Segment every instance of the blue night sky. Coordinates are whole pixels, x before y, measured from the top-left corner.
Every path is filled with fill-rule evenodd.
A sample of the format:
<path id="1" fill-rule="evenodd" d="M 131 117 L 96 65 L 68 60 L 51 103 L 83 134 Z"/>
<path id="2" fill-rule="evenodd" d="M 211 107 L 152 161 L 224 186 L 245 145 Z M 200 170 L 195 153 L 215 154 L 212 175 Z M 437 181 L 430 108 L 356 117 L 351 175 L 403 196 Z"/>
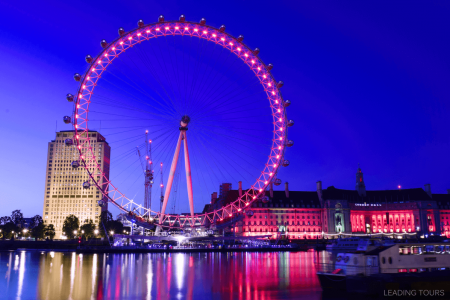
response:
<path id="1" fill-rule="evenodd" d="M 118 28 L 133 29 L 139 19 L 152 24 L 161 13 L 168 20 L 176 20 L 183 13 L 188 21 L 198 21 L 204 17 L 209 25 L 216 27 L 225 24 L 229 33 L 235 36 L 242 34 L 250 48 L 259 47 L 262 61 L 275 65 L 272 73 L 276 80 L 284 81 L 283 97 L 292 101 L 287 114 L 295 123 L 288 135 L 296 144 L 287 150 L 286 157 L 291 163 L 289 167 L 281 169 L 278 178 L 288 181 L 292 190 L 314 190 L 316 180 L 322 180 L 324 187 L 332 185 L 338 188 L 354 189 L 357 164 L 361 164 L 367 189 L 418 188 L 429 182 L 434 193 L 445 193 L 450 187 L 448 172 L 450 165 L 449 115 L 450 43 L 448 38 L 450 5 L 448 1 L 276 1 L 216 1 L 201 2 L 191 1 L 128 1 L 44 1 L 0 1 L 0 89 L 1 93 L 0 126 L 1 140 L 0 215 L 9 215 L 12 210 L 21 209 L 26 217 L 41 214 L 45 187 L 45 168 L 48 142 L 54 138 L 56 121 L 60 130 L 73 129 L 62 122 L 62 116 L 71 114 L 72 106 L 64 99 L 67 92 L 75 93 L 78 84 L 72 78 L 74 73 L 82 73 L 87 67 L 83 57 L 88 54 L 95 55 L 101 50 L 100 39 L 111 41 L 116 38 Z M 235 189 L 238 177 L 231 180 Z M 200 210 L 204 201 L 195 206 Z"/>

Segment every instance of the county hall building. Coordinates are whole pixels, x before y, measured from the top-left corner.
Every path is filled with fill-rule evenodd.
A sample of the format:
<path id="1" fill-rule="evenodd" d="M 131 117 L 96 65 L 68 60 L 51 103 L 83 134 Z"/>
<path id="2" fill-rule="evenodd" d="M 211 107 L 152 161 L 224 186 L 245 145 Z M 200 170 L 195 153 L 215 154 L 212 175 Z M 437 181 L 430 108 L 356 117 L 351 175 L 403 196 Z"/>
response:
<path id="1" fill-rule="evenodd" d="M 416 235 L 420 236 L 437 235 L 444 235 L 450 238 L 450 194 L 432 194 L 430 185 L 426 184 L 424 188 L 403 189 L 371 191 L 366 189 L 362 171 L 358 167 L 356 175 L 356 185 L 354 190 L 338 189 L 332 186 L 323 189 L 321 181 L 317 182 L 316 191 L 290 191 L 286 182 L 284 191 L 275 191 L 271 188 L 266 194 L 268 198 L 256 200 L 251 206 L 252 216 L 246 214 L 229 229 L 237 235 L 247 236 L 271 234 L 274 239 L 283 234 L 292 239 L 331 238 L 339 236 L 358 235 Z M 230 183 L 223 183 L 220 188 L 220 194 L 212 193 L 211 204 L 205 206 L 204 212 L 208 212 L 227 204 L 238 198 L 243 189 L 232 190 Z"/>

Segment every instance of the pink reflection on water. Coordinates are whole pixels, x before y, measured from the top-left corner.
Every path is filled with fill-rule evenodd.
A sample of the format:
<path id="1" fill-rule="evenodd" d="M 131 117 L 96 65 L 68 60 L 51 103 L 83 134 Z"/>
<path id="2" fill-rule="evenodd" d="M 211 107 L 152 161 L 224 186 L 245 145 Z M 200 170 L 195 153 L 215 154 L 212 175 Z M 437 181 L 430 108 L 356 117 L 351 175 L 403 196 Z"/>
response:
<path id="1" fill-rule="evenodd" d="M 178 253 L 166 254 L 162 253 L 146 254 L 98 254 L 96 259 L 91 255 L 86 254 L 76 259 L 76 263 L 71 263 L 72 254 L 56 253 L 53 258 L 46 254 L 34 253 L 27 253 L 27 258 L 23 263 L 23 274 L 11 270 L 9 284 L 0 283 L 0 287 L 9 295 L 15 296 L 22 288 L 22 297 L 29 299 L 90 299 L 93 294 L 98 299 L 214 299 L 257 299 L 262 300 L 281 299 L 321 299 L 320 285 L 315 273 L 314 256 L 319 261 L 325 259 L 322 253 L 310 252 L 232 253 Z M 10 256 L 0 256 L 0 276 L 6 276 L 9 269 L 5 267 L 12 261 Z M 70 295 L 71 274 L 73 274 L 73 289 Z M 34 286 L 28 286 L 34 281 Z"/>

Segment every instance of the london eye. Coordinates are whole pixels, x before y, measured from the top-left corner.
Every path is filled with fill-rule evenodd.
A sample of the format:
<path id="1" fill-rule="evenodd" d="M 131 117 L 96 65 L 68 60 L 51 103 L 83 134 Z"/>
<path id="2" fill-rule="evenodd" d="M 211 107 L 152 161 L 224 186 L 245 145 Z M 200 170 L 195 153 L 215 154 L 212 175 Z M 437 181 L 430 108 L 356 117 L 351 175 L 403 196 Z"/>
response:
<path id="1" fill-rule="evenodd" d="M 183 15 L 176 21 L 167 21 L 161 15 L 156 23 L 146 24 L 140 19 L 137 28 L 129 31 L 119 28 L 118 37 L 111 42 L 101 41 L 102 50 L 95 56 L 86 55 L 87 69 L 83 74 L 75 74 L 74 79 L 80 84 L 75 95 L 68 94 L 66 99 L 74 105 L 73 116 L 64 116 L 64 122 L 74 126 L 74 136 L 65 143 L 77 147 L 80 157 L 71 163 L 74 168 L 85 168 L 91 179 L 83 184 L 83 188 L 97 188 L 103 196 L 98 205 L 110 203 L 141 224 L 162 228 L 192 228 L 206 226 L 244 214 L 251 215 L 251 203 L 263 197 L 270 184 L 280 185 L 281 181 L 277 176 L 279 169 L 290 164 L 285 158 L 286 148 L 294 144 L 288 138 L 288 128 L 295 123 L 287 118 L 286 108 L 291 104 L 281 95 L 282 81 L 276 81 L 271 72 L 273 66 L 261 60 L 258 48 L 252 49 L 245 44 L 243 36 L 234 37 L 226 32 L 225 25 L 217 28 L 207 25 L 205 19 L 195 22 L 186 21 Z M 244 189 L 239 196 L 209 210 L 202 209 L 211 202 L 210 195 L 224 182 L 242 182 Z M 99 131 L 111 146 L 111 173 L 107 175 L 98 160 L 99 153 L 88 132 Z"/>

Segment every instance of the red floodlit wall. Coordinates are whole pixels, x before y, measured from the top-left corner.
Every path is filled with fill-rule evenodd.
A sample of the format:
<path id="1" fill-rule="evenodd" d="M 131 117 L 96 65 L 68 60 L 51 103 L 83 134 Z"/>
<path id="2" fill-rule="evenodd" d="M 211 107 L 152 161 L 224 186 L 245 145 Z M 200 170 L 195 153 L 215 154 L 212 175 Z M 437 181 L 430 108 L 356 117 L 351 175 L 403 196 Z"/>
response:
<path id="1" fill-rule="evenodd" d="M 415 232 L 415 218 L 412 210 L 403 210 L 401 211 L 351 211 L 351 226 L 352 232 L 357 232 L 366 233 L 367 225 L 365 224 L 369 224 L 370 232 L 373 233 L 385 232 L 383 233 L 398 232 Z M 389 223 L 388 225 L 386 213 L 389 213 Z"/>
<path id="2" fill-rule="evenodd" d="M 432 211 L 428 211 L 427 214 L 427 223 L 429 231 L 430 232 L 435 232 L 436 230 L 436 226 L 433 212 Z"/>
<path id="3" fill-rule="evenodd" d="M 273 238 L 277 238 L 277 234 L 284 233 L 289 239 L 313 239 L 322 237 L 322 229 L 321 210 L 317 209 L 293 208 L 280 213 L 280 209 L 263 209 L 253 208 L 254 215 L 251 217 L 245 216 L 242 222 L 242 231 L 243 236 L 254 236 L 267 234 L 271 234 Z M 236 232 L 240 231 L 239 225 L 234 228 Z"/>
<path id="4" fill-rule="evenodd" d="M 450 210 L 440 210 L 440 215 L 441 233 L 444 234 L 448 239 L 450 236 L 450 219 L 449 221 L 450 215 Z"/>

